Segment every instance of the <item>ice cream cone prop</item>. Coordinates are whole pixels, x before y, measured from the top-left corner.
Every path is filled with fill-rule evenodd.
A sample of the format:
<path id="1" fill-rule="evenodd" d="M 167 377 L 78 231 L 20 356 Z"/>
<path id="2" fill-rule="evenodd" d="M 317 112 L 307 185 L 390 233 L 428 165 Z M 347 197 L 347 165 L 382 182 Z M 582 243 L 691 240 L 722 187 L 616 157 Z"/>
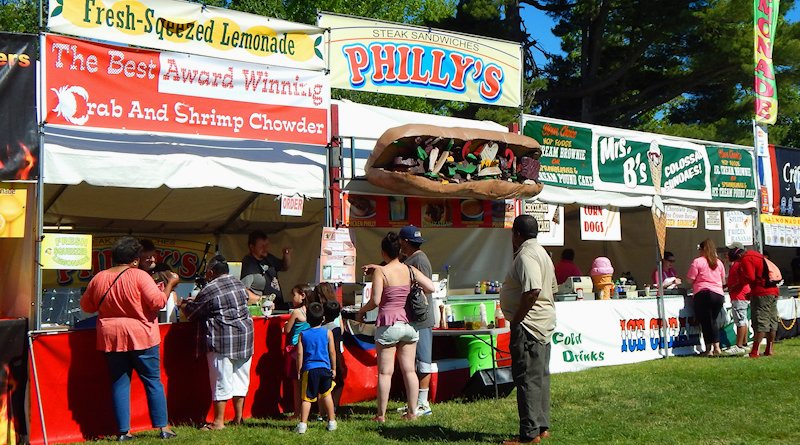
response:
<path id="1" fill-rule="evenodd" d="M 664 205 L 659 195 L 655 195 L 653 199 L 653 204 L 651 208 L 651 211 L 656 232 L 661 258 L 663 258 L 665 250 L 666 226 L 666 214 Z"/>
<path id="2" fill-rule="evenodd" d="M 593 291 L 597 294 L 598 298 L 602 300 L 606 300 L 611 299 L 611 289 L 613 285 L 612 278 L 612 274 L 603 274 L 601 275 L 596 275 L 592 276 L 592 280 L 594 285 Z"/>

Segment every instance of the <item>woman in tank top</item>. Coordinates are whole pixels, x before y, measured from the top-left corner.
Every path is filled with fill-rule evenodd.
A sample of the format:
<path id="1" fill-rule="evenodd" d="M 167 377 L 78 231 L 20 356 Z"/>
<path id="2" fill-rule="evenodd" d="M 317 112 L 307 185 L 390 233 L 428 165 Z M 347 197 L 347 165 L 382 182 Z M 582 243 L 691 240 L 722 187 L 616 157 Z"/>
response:
<path id="1" fill-rule="evenodd" d="M 418 330 L 410 323 L 406 308 L 406 303 L 411 285 L 410 269 L 412 270 L 419 285 L 426 293 L 434 292 L 434 283 L 414 267 L 404 265 L 399 259 L 400 251 L 400 243 L 398 235 L 394 232 L 389 232 L 381 243 L 381 252 L 385 266 L 369 265 L 364 267 L 365 273 L 373 273 L 371 298 L 359 311 L 358 320 L 363 322 L 366 312 L 378 307 L 378 316 L 376 322 L 375 342 L 377 354 L 378 374 L 377 400 L 378 412 L 373 420 L 384 423 L 396 355 L 403 378 L 408 399 L 409 411 L 402 417 L 408 419 L 416 418 L 415 408 L 417 403 L 419 381 L 415 369 L 416 342 L 419 338 Z"/>

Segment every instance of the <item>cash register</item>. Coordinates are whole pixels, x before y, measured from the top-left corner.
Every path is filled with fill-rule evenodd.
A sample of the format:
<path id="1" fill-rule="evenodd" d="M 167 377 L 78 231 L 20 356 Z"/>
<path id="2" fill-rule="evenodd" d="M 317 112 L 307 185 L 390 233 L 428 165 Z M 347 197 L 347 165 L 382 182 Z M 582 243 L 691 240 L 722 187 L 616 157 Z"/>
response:
<path id="1" fill-rule="evenodd" d="M 591 277 L 585 276 L 571 276 L 566 279 L 566 281 L 558 286 L 558 291 L 555 297 L 555 301 L 567 301 L 576 300 L 580 290 L 585 300 L 594 299 L 593 288 L 593 283 Z"/>

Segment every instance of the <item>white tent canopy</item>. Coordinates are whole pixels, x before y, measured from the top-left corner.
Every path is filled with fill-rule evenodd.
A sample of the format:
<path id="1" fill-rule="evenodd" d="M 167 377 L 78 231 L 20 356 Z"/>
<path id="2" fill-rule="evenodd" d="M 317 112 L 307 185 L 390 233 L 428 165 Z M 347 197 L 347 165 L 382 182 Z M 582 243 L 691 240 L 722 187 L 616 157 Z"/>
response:
<path id="1" fill-rule="evenodd" d="M 261 229 L 268 223 L 270 232 L 324 222 L 324 206 L 322 202 L 306 204 L 312 210 L 303 217 L 281 217 L 275 195 L 301 195 L 311 199 L 324 197 L 325 147 L 262 141 L 192 137 L 169 135 L 80 130 L 47 126 L 44 137 L 43 180 L 45 184 L 45 225 L 69 225 L 86 232 L 199 232 L 208 233 L 252 230 L 251 222 L 258 222 Z"/>

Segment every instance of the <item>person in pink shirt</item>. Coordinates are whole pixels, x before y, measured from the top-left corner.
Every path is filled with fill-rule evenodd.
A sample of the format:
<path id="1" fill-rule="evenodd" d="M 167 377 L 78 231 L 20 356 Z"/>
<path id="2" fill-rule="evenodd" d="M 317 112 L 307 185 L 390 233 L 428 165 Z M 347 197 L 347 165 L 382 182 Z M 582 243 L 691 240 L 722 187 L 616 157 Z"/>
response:
<path id="1" fill-rule="evenodd" d="M 171 273 L 163 292 L 156 284 L 149 273 L 137 268 L 143 248 L 136 238 L 124 236 L 116 240 L 112 248 L 112 259 L 116 266 L 100 272 L 92 279 L 80 301 L 81 309 L 88 313 L 98 312 L 96 329 L 97 335 L 97 349 L 103 352 L 107 362 L 111 383 L 112 406 L 118 427 L 117 441 L 127 441 L 135 438 L 130 432 L 130 394 L 131 376 L 134 368 L 142 382 L 147 398 L 151 424 L 153 428 L 159 428 L 161 439 L 169 439 L 176 436 L 167 423 L 167 406 L 163 387 L 160 377 L 160 355 L 159 348 L 161 339 L 158 324 L 158 311 L 166 305 L 168 296 L 178 281 L 178 275 Z"/>
<path id="2" fill-rule="evenodd" d="M 561 261 L 555 265 L 555 272 L 557 284 L 563 284 L 570 276 L 581 276 L 583 275 L 579 267 L 573 262 L 575 255 L 574 249 L 564 249 L 561 254 Z"/>
<path id="3" fill-rule="evenodd" d="M 694 308 L 695 315 L 701 326 L 706 347 L 703 355 L 709 356 L 721 354 L 719 339 L 719 330 L 716 320 L 723 306 L 724 301 L 723 290 L 723 284 L 725 273 L 723 263 L 718 259 L 715 246 L 712 240 L 707 238 L 698 245 L 699 256 L 694 259 L 687 274 L 687 279 L 693 286 Z"/>
<path id="4" fill-rule="evenodd" d="M 677 273 L 674 268 L 675 258 L 673 252 L 665 251 L 662 261 L 661 276 L 664 289 L 674 289 L 683 282 L 677 277 Z M 652 279 L 654 286 L 658 287 L 658 269 L 653 270 Z"/>

